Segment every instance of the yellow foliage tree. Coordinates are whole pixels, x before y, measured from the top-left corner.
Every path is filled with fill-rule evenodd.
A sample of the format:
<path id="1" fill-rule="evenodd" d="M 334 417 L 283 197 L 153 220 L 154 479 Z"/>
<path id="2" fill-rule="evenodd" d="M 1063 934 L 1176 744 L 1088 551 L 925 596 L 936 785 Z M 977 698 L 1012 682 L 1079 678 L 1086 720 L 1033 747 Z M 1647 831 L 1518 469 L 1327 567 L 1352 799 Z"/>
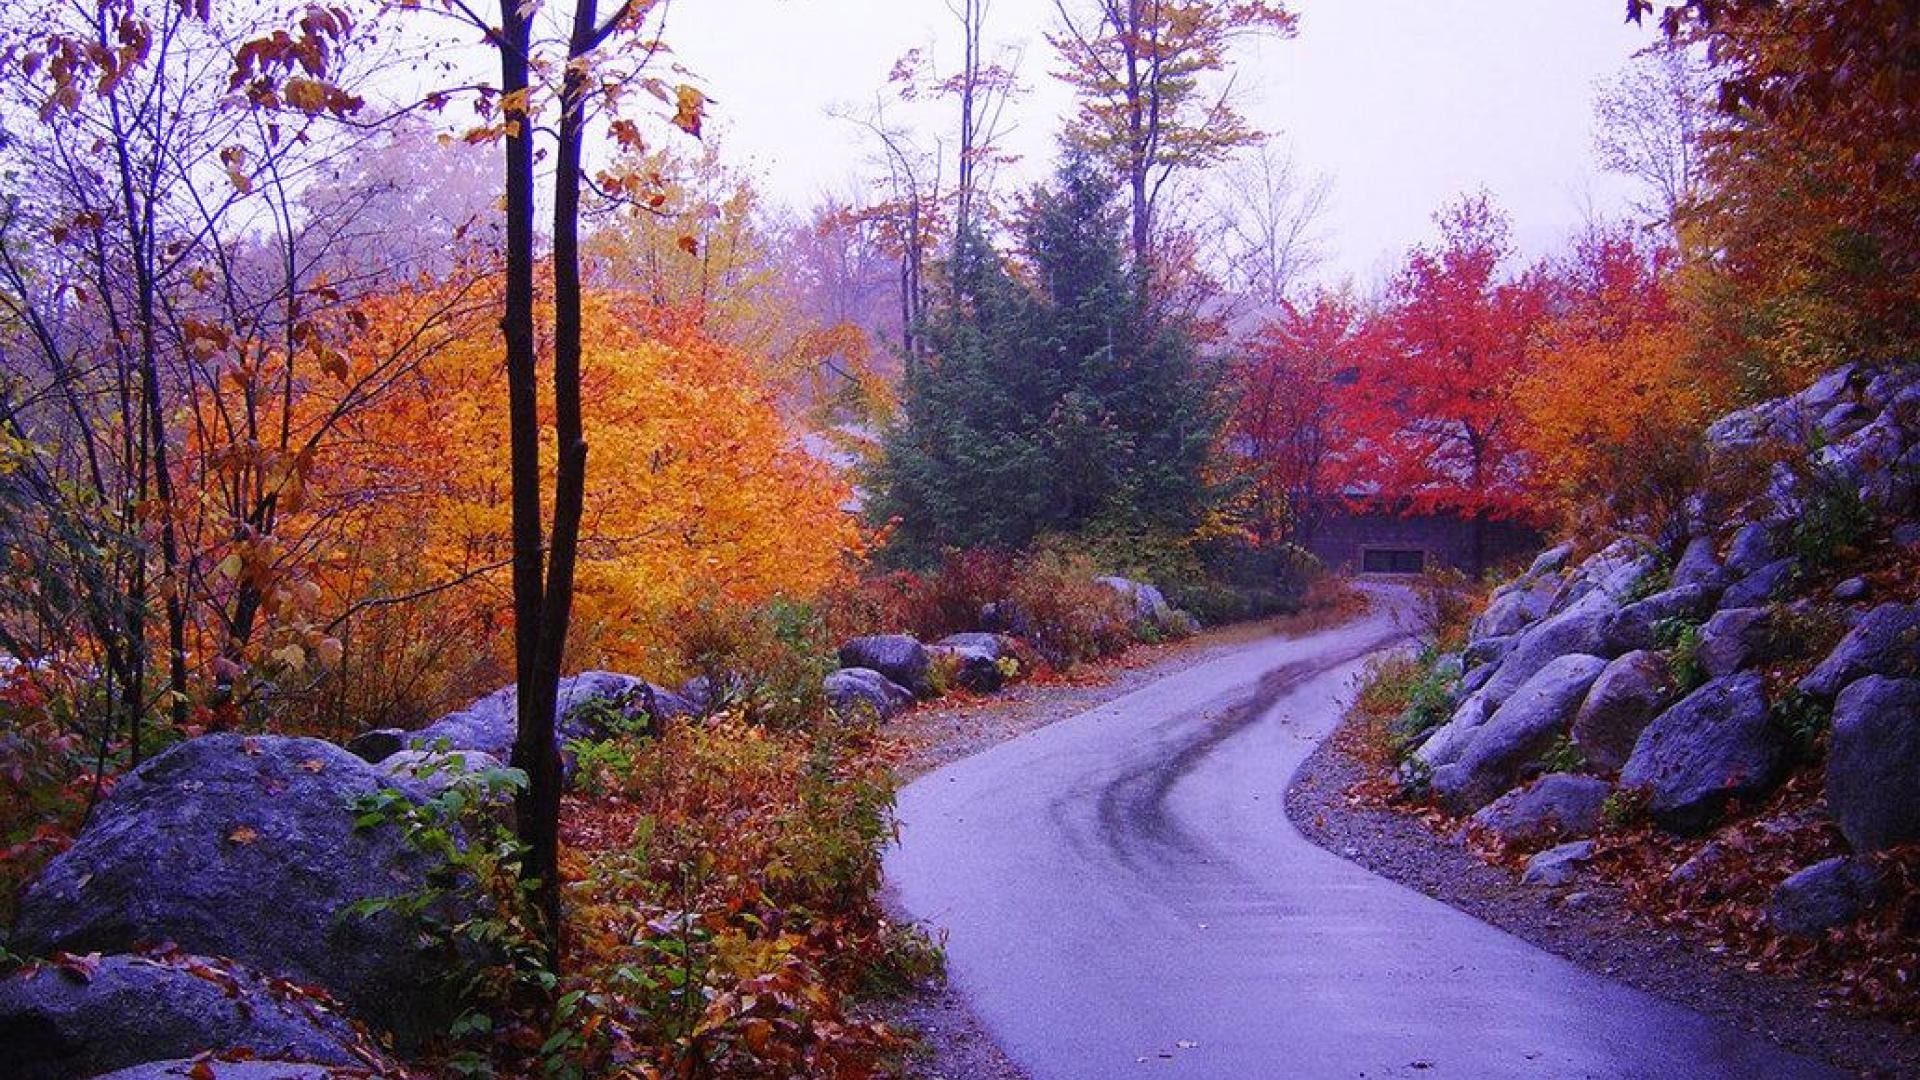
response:
<path id="1" fill-rule="evenodd" d="M 574 623 L 566 665 L 655 673 L 672 651 L 675 615 L 702 603 L 759 604 L 777 596 L 808 599 L 839 579 L 862 544 L 846 482 L 807 452 L 781 411 L 768 373 L 745 354 L 714 341 L 692 321 L 630 296 L 601 291 L 586 298 L 583 396 L 593 433 Z M 491 647 L 504 672 L 510 643 L 500 631 L 510 619 L 506 564 L 510 549 L 505 419 L 497 408 L 497 359 L 491 337 L 476 323 L 473 331 L 424 362 L 414 383 L 354 417 L 349 438 L 329 460 L 322 483 L 356 505 L 355 540 L 333 552 L 333 592 L 339 610 L 373 613 L 399 605 L 427 615 L 429 625 L 467 628 Z M 389 330 L 375 323 L 365 333 L 362 346 L 377 351 Z"/>

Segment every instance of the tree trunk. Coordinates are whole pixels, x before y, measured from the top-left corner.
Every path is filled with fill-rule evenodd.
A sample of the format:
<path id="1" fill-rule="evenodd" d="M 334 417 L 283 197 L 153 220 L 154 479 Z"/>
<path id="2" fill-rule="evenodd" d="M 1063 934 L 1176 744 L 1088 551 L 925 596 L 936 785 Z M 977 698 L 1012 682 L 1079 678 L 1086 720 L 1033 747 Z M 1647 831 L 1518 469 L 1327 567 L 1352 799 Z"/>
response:
<path id="1" fill-rule="evenodd" d="M 544 920 L 550 961 L 557 963 L 558 890 L 557 873 L 558 793 L 553 736 L 557 689 L 541 677 L 540 648 L 544 601 L 544 567 L 537 374 L 534 338 L 534 180 L 533 129 L 526 102 L 532 27 L 524 5 L 514 0 L 502 0 L 500 43 L 503 94 L 518 105 L 506 111 L 509 128 L 505 138 L 506 274 L 502 326 L 508 387 L 511 471 L 512 573 L 515 618 L 516 730 L 513 763 L 528 775 L 529 786 L 515 801 L 517 836 L 528 849 L 522 875 L 540 884 L 536 895 Z"/>

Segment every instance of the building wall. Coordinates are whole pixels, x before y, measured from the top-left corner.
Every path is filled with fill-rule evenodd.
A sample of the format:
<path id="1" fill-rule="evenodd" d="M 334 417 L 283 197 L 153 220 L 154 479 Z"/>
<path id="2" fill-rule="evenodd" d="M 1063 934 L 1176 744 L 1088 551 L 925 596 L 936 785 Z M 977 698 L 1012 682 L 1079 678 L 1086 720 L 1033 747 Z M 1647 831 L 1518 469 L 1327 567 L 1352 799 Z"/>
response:
<path id="1" fill-rule="evenodd" d="M 1467 519 L 1444 515 L 1401 516 L 1388 513 L 1359 513 L 1337 509 L 1326 514 L 1305 546 L 1331 570 L 1352 573 L 1368 569 L 1367 552 L 1375 551 L 1376 569 L 1384 569 L 1383 563 L 1400 563 L 1405 570 L 1405 559 L 1386 556 L 1388 552 L 1419 552 L 1423 570 L 1446 566 L 1471 573 L 1474 553 L 1473 523 Z M 1544 546 L 1545 537 L 1536 529 L 1503 520 L 1483 523 L 1485 568 L 1530 557 Z"/>

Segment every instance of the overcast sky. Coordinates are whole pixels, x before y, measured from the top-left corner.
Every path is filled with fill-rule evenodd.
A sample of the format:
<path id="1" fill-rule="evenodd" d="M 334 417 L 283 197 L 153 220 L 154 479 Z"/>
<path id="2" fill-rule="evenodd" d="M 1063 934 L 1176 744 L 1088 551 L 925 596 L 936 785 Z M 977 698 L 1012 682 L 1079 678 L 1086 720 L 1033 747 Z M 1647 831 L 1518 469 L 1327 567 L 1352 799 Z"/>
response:
<path id="1" fill-rule="evenodd" d="M 1623 24 L 1619 0 L 1294 0 L 1301 28 L 1293 39 L 1243 46 L 1236 69 L 1246 112 L 1256 125 L 1279 134 L 1304 169 L 1333 177 L 1335 198 L 1325 221 L 1331 273 L 1372 281 L 1408 243 L 1430 236 L 1432 211 L 1453 194 L 1485 187 L 1510 214 L 1523 250 L 1546 251 L 1593 212 L 1619 208 L 1623 183 L 1592 164 L 1590 103 L 1594 81 L 1617 70 L 1653 31 Z M 665 36 L 714 98 L 729 159 L 751 170 L 775 199 L 804 208 L 825 190 L 847 191 L 868 154 L 853 126 L 828 114 L 831 107 L 869 104 L 898 56 L 914 46 L 931 47 L 950 71 L 957 42 L 946 0 L 677 0 Z M 1023 184 L 1047 168 L 1070 97 L 1052 75 L 1056 61 L 1041 35 L 1055 20 L 1053 0 L 994 0 L 988 36 L 1023 50 L 1021 74 L 1030 91 L 1015 107 L 1018 128 L 1010 142 L 1026 162 L 1011 180 Z"/>

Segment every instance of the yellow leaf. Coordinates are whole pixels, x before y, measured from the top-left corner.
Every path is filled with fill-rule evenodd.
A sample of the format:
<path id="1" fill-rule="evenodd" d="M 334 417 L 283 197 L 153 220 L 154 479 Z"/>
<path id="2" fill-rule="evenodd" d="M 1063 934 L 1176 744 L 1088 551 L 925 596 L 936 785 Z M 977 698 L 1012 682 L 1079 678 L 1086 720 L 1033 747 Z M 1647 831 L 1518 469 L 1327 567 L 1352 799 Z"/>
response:
<path id="1" fill-rule="evenodd" d="M 259 833 L 254 829 L 245 825 L 234 828 L 226 838 L 231 842 L 238 845 L 251 845 L 259 839 Z"/>

